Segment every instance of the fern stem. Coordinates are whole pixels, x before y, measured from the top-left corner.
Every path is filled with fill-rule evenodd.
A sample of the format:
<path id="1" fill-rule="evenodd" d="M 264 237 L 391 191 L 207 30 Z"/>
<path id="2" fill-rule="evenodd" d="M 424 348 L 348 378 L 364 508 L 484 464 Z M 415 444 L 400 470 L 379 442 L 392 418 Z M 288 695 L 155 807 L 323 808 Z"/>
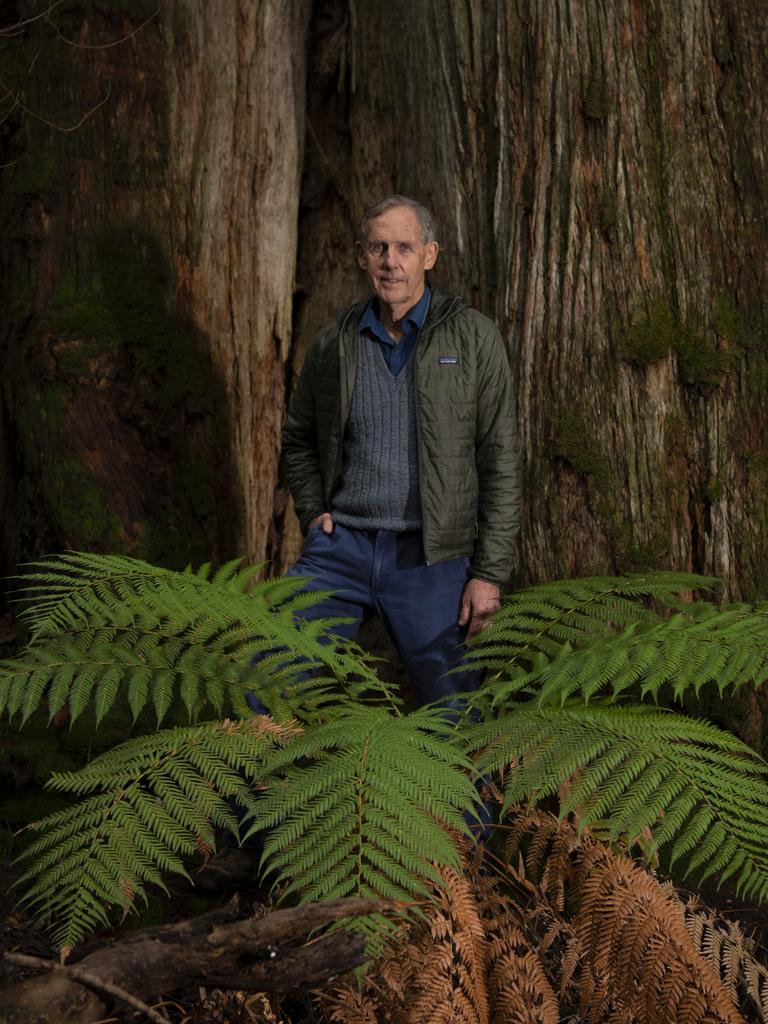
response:
<path id="1" fill-rule="evenodd" d="M 368 734 L 362 747 L 358 763 L 358 776 L 356 780 L 356 799 L 358 818 L 357 830 L 358 846 L 356 861 L 357 868 L 356 879 L 356 889 L 358 896 L 362 894 L 363 860 L 363 826 L 364 808 L 363 789 L 364 767 L 370 743 L 370 734 Z"/>
<path id="2" fill-rule="evenodd" d="M 596 592 L 587 600 L 579 602 L 568 608 L 563 610 L 559 616 L 546 622 L 545 626 L 538 632 L 517 652 L 517 659 L 512 660 L 511 664 L 532 647 L 535 641 L 543 637 L 551 630 L 552 626 L 562 622 L 576 610 L 585 608 L 599 600 L 603 599 L 607 596 L 618 592 L 620 588 L 616 585 L 600 592 Z M 503 669 L 488 678 L 487 682 L 495 682 L 509 669 Z"/>

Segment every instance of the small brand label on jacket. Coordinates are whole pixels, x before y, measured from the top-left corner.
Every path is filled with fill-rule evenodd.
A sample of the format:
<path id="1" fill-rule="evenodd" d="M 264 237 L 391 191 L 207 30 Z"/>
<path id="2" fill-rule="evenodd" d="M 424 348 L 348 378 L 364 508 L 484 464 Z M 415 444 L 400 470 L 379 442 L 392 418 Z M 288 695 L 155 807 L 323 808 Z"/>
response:
<path id="1" fill-rule="evenodd" d="M 443 356 L 438 356 L 438 363 L 441 365 L 451 365 L 458 364 L 459 360 L 459 356 L 450 356 L 447 355 Z"/>

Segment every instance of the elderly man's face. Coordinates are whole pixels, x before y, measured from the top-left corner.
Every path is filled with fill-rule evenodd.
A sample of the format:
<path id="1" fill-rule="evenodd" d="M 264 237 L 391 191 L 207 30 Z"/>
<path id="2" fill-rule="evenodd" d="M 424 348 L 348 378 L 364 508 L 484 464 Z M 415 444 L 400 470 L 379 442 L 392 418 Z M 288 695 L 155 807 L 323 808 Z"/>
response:
<path id="1" fill-rule="evenodd" d="M 366 273 L 372 290 L 381 303 L 389 307 L 394 320 L 398 320 L 420 300 L 425 286 L 425 272 L 433 267 L 437 259 L 438 247 L 436 242 L 423 243 L 420 224 L 417 214 L 409 206 L 392 207 L 367 223 L 367 236 L 365 244 L 356 243 L 356 252 L 359 264 Z"/>

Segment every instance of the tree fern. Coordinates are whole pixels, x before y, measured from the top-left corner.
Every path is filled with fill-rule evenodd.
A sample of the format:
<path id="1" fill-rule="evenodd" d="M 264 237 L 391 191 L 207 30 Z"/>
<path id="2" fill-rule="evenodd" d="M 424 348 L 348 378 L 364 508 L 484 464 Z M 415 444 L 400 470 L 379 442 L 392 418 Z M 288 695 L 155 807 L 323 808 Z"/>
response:
<path id="1" fill-rule="evenodd" d="M 55 774 L 49 784 L 52 789 L 87 797 L 82 801 L 31 826 L 39 836 L 25 849 L 21 858 L 30 864 L 19 883 L 28 885 L 22 900 L 38 913 L 58 920 L 53 937 L 64 950 L 72 947 L 97 925 L 108 923 L 110 906 L 120 906 L 126 914 L 140 897 L 146 900 L 146 883 L 163 886 L 163 873 L 187 873 L 183 858 L 198 853 L 210 853 L 214 847 L 214 827 L 229 829 L 237 835 L 239 825 L 229 800 L 246 809 L 254 807 L 253 784 L 262 774 L 265 756 L 275 745 L 289 740 L 292 731 L 262 716 L 239 722 L 210 723 L 164 731 L 130 741 L 97 758 L 80 771 Z"/>
<path id="2" fill-rule="evenodd" d="M 720 609 L 702 602 L 665 618 L 645 616 L 618 633 L 609 628 L 586 647 L 574 649 L 569 641 L 552 648 L 548 657 L 540 653 L 526 672 L 512 664 L 512 671 L 498 671 L 486 693 L 496 706 L 518 693 L 535 694 L 541 704 L 580 695 L 586 701 L 606 693 L 614 698 L 634 688 L 639 697 L 659 698 L 665 686 L 678 699 L 690 688 L 698 694 L 703 685 L 714 684 L 721 694 L 726 689 L 735 690 L 747 683 L 757 687 L 768 680 L 768 611 L 740 605 Z M 503 631 L 497 627 L 490 662 L 496 667 L 503 646 Z M 484 642 L 477 648 L 476 659 L 485 663 Z M 509 643 L 509 653 L 514 656 L 518 642 L 514 636 Z"/>
<path id="3" fill-rule="evenodd" d="M 257 580 L 258 569 L 231 562 L 210 579 L 208 567 L 196 573 L 167 571 L 127 557 L 71 554 L 41 562 L 26 577 L 21 596 L 33 640 L 20 658 L 0 663 L 0 709 L 25 721 L 47 695 L 50 717 L 66 706 L 74 720 L 92 702 L 98 722 L 120 696 L 125 696 L 135 719 L 151 699 L 159 726 L 173 702 L 182 703 L 191 719 L 206 705 L 222 716 L 229 708 L 240 714 L 249 714 L 245 693 L 256 690 L 275 715 L 288 718 L 331 701 L 334 694 L 397 702 L 356 645 L 331 638 L 336 619 L 306 623 L 294 614 L 326 595 L 306 590 L 302 579 Z"/>
<path id="4" fill-rule="evenodd" d="M 476 776 L 503 772 L 506 804 L 561 793 L 563 815 L 571 811 L 609 836 L 634 836 L 649 828 L 653 841 L 707 874 L 733 875 L 744 893 L 768 895 L 765 765 L 741 743 L 710 726 L 649 707 L 631 708 L 616 699 L 714 683 L 721 687 L 762 682 L 766 616 L 760 608 L 681 604 L 678 593 L 712 586 L 710 578 L 679 574 L 559 581 L 511 597 L 470 656 L 493 673 L 480 696 L 469 695 L 481 720 L 458 728 L 435 707 L 407 715 L 359 648 L 332 635 L 338 620 L 302 622 L 295 613 L 322 597 L 294 578 L 259 582 L 257 570 L 233 561 L 219 570 L 176 573 L 125 557 L 70 554 L 37 563 L 24 579 L 24 613 L 33 640 L 18 658 L 0 664 L 0 708 L 23 722 L 45 701 L 51 715 L 66 707 L 73 718 L 92 706 L 97 722 L 120 700 L 137 716 L 151 706 L 159 723 L 172 705 L 181 705 L 192 720 L 211 707 L 222 717 L 230 707 L 248 718 L 239 723 L 214 723 L 132 740 L 75 774 L 55 776 L 53 785 L 84 798 L 81 804 L 37 824 L 26 877 L 28 902 L 58 920 L 57 941 L 68 947 L 106 917 L 105 903 L 128 907 L 167 871 L 184 871 L 185 856 L 211 847 L 214 827 L 236 828 L 226 797 L 233 797 L 253 813 L 253 828 L 269 830 L 264 865 L 283 894 L 302 899 L 358 894 L 418 899 L 440 884 L 440 866 L 460 870 L 455 836 L 467 831 L 465 819 L 477 807 Z M 246 692 L 255 691 L 279 722 L 299 718 L 303 732 L 289 735 L 268 720 L 249 716 Z M 255 802 L 249 794 L 257 780 L 267 793 Z"/>
<path id="5" fill-rule="evenodd" d="M 561 799 L 561 815 L 576 811 L 581 825 L 600 829 L 613 838 L 624 834 L 631 840 L 648 828 L 656 845 L 671 843 L 671 861 L 685 855 L 689 870 L 700 869 L 703 878 L 716 873 L 722 878 L 735 875 L 737 886 L 745 895 L 766 899 L 768 886 L 768 765 L 745 744 L 711 725 L 655 708 L 570 703 L 563 707 L 528 703 L 493 721 L 474 728 L 471 744 L 478 752 L 478 769 L 484 773 L 505 770 L 505 807 L 527 799 L 537 801 L 568 787 Z"/>
<path id="6" fill-rule="evenodd" d="M 345 708 L 337 717 L 299 736 L 267 759 L 265 771 L 277 780 L 254 807 L 255 828 L 272 830 L 265 845 L 266 869 L 280 880 L 284 894 L 298 893 L 305 900 L 346 896 L 385 896 L 401 900 L 427 896 L 441 879 L 437 865 L 459 866 L 459 853 L 450 832 L 467 833 L 464 813 L 478 804 L 477 792 L 470 778 L 471 764 L 451 738 L 454 726 L 434 709 L 394 716 L 379 707 Z"/>

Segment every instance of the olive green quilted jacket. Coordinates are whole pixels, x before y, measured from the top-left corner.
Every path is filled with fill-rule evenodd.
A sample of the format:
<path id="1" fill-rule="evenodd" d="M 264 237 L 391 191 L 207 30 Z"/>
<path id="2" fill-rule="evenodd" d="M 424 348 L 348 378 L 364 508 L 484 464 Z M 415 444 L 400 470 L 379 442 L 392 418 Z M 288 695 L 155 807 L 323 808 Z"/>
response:
<path id="1" fill-rule="evenodd" d="M 433 563 L 464 555 L 471 556 L 471 576 L 503 585 L 510 575 L 512 552 L 518 530 L 521 488 L 516 432 L 516 412 L 506 351 L 496 326 L 462 299 L 434 291 L 414 354 L 419 448 L 419 461 L 424 546 L 427 562 Z M 351 306 L 317 336 L 309 350 L 284 428 L 283 455 L 289 483 L 303 532 L 314 517 L 329 510 L 341 477 L 343 439 L 355 377 L 357 327 L 365 302 Z"/>

